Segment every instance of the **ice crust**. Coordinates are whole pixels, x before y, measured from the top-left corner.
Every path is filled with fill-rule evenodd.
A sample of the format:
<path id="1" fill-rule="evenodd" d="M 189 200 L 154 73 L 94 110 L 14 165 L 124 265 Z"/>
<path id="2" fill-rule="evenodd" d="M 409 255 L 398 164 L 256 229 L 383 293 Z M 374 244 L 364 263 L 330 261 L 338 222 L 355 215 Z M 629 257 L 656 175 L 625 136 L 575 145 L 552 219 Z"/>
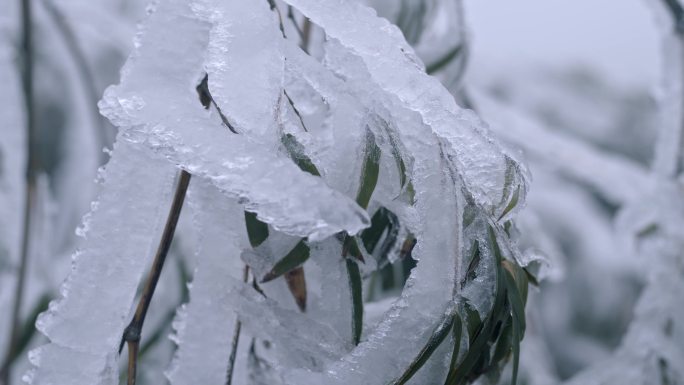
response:
<path id="1" fill-rule="evenodd" d="M 121 131 L 104 175 L 103 192 L 84 225 L 85 241 L 59 299 L 39 320 L 39 328 L 51 341 L 31 354 L 35 369 L 29 376 L 33 384 L 61 383 L 72 376 L 77 384 L 112 384 L 118 381 L 116 349 L 142 272 L 151 255 L 173 191 L 173 176 L 179 168 L 193 174 L 189 196 L 198 238 L 197 263 L 189 298 L 174 321 L 179 348 L 167 375 L 172 384 L 224 383 L 236 317 L 243 323 L 237 362 L 255 361 L 247 350 L 251 341 L 269 341 L 265 361 L 274 363 L 267 376 L 288 384 L 382 384 L 399 377 L 427 341 L 438 320 L 465 296 L 486 311 L 489 291 L 461 293 L 462 262 L 467 240 L 484 238 L 485 221 L 500 230 L 497 221 L 517 190 L 521 207 L 527 190 L 525 168 L 491 136 L 489 129 L 473 112 L 460 109 L 445 87 L 424 73 L 424 66 L 396 28 L 356 1 L 318 0 L 286 0 L 324 30 L 327 37 L 321 57 L 310 56 L 280 36 L 277 17 L 265 1 L 215 0 L 161 0 L 153 4 L 136 40 L 135 49 L 122 72 L 121 83 L 107 89 L 99 108 Z M 409 231 L 420 240 L 412 254 L 418 262 L 398 299 L 366 319 L 361 344 L 352 344 L 350 288 L 340 243 L 335 236 L 344 231 L 352 235 L 369 225 L 369 214 L 353 201 L 362 182 L 361 171 L 368 139 L 380 148 L 380 176 L 368 210 L 372 213 L 382 205 L 398 215 L 404 234 Z M 241 280 L 244 264 L 250 265 L 251 278 L 261 277 L 282 253 L 276 253 L 306 236 L 312 254 L 305 267 L 309 295 L 307 313 L 299 312 L 281 279 L 256 287 Z M 412 384 L 431 383 L 446 377 L 449 342 L 410 380 Z M 269 227 L 269 239 L 253 250 L 246 240 L 242 210 L 254 211 Z M 281 143 L 282 134 L 293 134 L 322 175 L 317 177 L 300 170 Z M 465 233 L 462 224 L 466 204 L 474 205 L 482 222 L 477 234 Z M 202 106 L 196 88 L 206 74 L 212 99 L 209 110 Z M 251 373 L 237 372 L 235 383 L 244 383 Z M 61 356 L 79 360 L 77 365 L 64 361 Z"/>
<path id="2" fill-rule="evenodd" d="M 344 229 L 353 235 L 369 223 L 368 215 L 350 199 L 326 186 L 320 179 L 300 171 L 293 162 L 270 145 L 259 140 L 259 132 L 269 132 L 261 125 L 263 118 L 253 123 L 242 118 L 235 121 L 247 126 L 236 126 L 236 130 L 253 134 L 235 135 L 215 121 L 202 107 L 195 89 L 202 77 L 205 53 L 210 43 L 210 34 L 221 41 L 228 37 L 204 20 L 207 13 L 206 4 L 172 0 L 161 2 L 146 24 L 137 44 L 138 48 L 122 71 L 122 84 L 108 88 L 101 104 L 101 111 L 121 128 L 126 140 L 143 143 L 195 175 L 209 179 L 225 193 L 246 203 L 248 210 L 256 212 L 260 219 L 287 233 L 319 240 Z M 274 99 L 272 89 L 262 89 L 277 73 L 260 80 L 260 76 L 243 79 L 237 90 L 225 90 L 225 94 L 238 91 L 248 102 L 253 87 Z M 246 117 L 275 111 L 277 104 L 263 100 L 261 110 L 243 113 Z M 208 61 L 208 70 L 221 69 L 221 63 Z M 267 56 L 256 56 L 259 61 L 272 60 Z M 219 101 L 230 107 L 230 97 Z M 230 122 L 233 109 L 224 112 Z M 263 23 L 276 23 L 269 16 Z M 261 5 L 254 2 L 249 6 L 260 9 Z M 282 70 L 282 66 L 273 66 L 274 71 Z M 178 46 L 187 47 L 182 52 L 177 50 Z M 174 31 L 172 39 L 169 35 L 169 31 Z"/>
<path id="3" fill-rule="evenodd" d="M 29 376 L 30 384 L 112 384 L 118 382 L 117 350 L 140 278 L 154 252 L 169 205 L 176 168 L 139 144 L 122 141 L 115 145 L 113 155 L 103 174 L 103 191 L 90 214 L 84 219 L 85 239 L 81 248 L 74 254 L 72 270 L 61 288 L 61 298 L 51 303 L 49 310 L 39 317 L 36 326 L 51 342 L 31 352 L 31 361 L 36 367 Z M 145 181 L 140 184 L 132 181 Z"/>
<path id="4" fill-rule="evenodd" d="M 181 315 L 176 318 L 174 325 L 176 332 L 175 340 L 178 346 L 175 358 L 167 375 L 172 385 L 193 384 L 221 384 L 225 382 L 234 328 L 237 317 L 226 297 L 231 296 L 229 279 L 241 280 L 244 266 L 239 257 L 244 225 L 242 207 L 235 201 L 228 200 L 208 181 L 199 180 L 192 183 L 188 193 L 188 202 L 193 212 L 193 222 L 198 235 L 197 265 L 190 291 L 190 302 L 184 305 Z"/>

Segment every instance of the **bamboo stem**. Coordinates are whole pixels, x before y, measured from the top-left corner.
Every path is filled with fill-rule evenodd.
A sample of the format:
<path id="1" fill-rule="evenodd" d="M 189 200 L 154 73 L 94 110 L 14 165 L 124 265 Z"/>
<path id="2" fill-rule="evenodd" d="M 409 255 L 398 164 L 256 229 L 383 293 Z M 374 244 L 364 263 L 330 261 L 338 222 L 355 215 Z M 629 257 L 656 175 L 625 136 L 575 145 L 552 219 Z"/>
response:
<path id="1" fill-rule="evenodd" d="M 152 298 L 161 274 L 162 269 L 171 244 L 180 215 L 184 200 L 190 180 L 191 174 L 184 170 L 182 170 L 179 175 L 178 181 L 170 210 L 154 260 L 136 309 L 134 316 L 124 331 L 119 349 L 119 353 L 121 353 L 124 343 L 128 343 L 128 377 L 127 384 L 132 385 L 136 384 L 137 361 L 143 325 Z"/>

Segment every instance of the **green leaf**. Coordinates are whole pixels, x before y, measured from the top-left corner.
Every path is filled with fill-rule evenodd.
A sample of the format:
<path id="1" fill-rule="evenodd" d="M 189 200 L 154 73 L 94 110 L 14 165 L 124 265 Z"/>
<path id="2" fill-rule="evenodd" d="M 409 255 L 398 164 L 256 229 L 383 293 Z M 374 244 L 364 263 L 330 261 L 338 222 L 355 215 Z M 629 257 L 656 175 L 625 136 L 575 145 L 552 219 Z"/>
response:
<path id="1" fill-rule="evenodd" d="M 345 233 L 344 238 L 342 250 L 342 256 L 345 257 L 348 255 L 350 255 L 356 259 L 361 262 L 365 262 L 363 255 L 358 245 L 357 240 L 353 237 Z"/>
<path id="2" fill-rule="evenodd" d="M 290 157 L 297 165 L 301 170 L 309 173 L 315 176 L 320 176 L 320 172 L 310 158 L 306 154 L 303 147 L 292 134 L 286 134 L 281 137 L 281 141 L 283 144 Z"/>
<path id="3" fill-rule="evenodd" d="M 492 363 L 496 363 L 500 362 L 506 358 L 508 354 L 511 350 L 512 319 L 511 317 L 507 317 L 506 321 L 498 338 L 496 345 L 495 350 L 492 357 Z"/>
<path id="4" fill-rule="evenodd" d="M 518 186 L 513 194 L 509 203 L 498 218 L 500 220 L 505 217 L 508 213 L 514 209 L 518 203 L 519 199 L 520 187 Z"/>
<path id="5" fill-rule="evenodd" d="M 519 296 L 522 301 L 524 307 L 527 301 L 529 282 L 528 273 L 521 267 L 515 263 L 507 260 L 502 261 L 502 265 L 513 278 L 515 282 L 518 292 Z"/>
<path id="6" fill-rule="evenodd" d="M 462 334 L 462 329 L 463 327 L 461 317 L 456 313 L 454 317 L 454 321 L 452 329 L 452 333 L 454 342 L 454 346 L 451 358 L 449 373 L 455 371 L 457 364 L 460 347 L 460 345 Z"/>
<path id="7" fill-rule="evenodd" d="M 392 212 L 384 207 L 380 207 L 371 218 L 371 226 L 363 230 L 360 236 L 365 249 L 370 253 L 374 255 L 379 262 L 383 261 L 394 246 L 397 240 L 400 226 L 398 217 Z M 385 239 L 381 238 L 386 234 Z M 379 244 L 382 239 L 382 244 Z"/>
<path id="8" fill-rule="evenodd" d="M 452 330 L 453 325 L 455 321 L 455 312 L 450 312 L 445 314 L 439 322 L 425 345 L 400 377 L 390 382 L 393 385 L 402 385 L 409 381 L 427 361 L 430 357 Z"/>
<path id="9" fill-rule="evenodd" d="M 269 232 L 268 225 L 257 218 L 256 214 L 251 212 L 245 211 L 245 219 L 246 227 L 250 244 L 254 248 L 255 248 L 262 244 L 269 236 Z"/>
<path id="10" fill-rule="evenodd" d="M 523 300 L 517 286 L 512 274 L 506 269 L 502 269 L 504 272 L 506 283 L 508 298 L 512 308 L 512 339 L 511 343 L 513 352 L 513 364 L 512 385 L 516 385 L 519 362 L 520 348 L 520 341 L 522 340 L 526 326 Z"/>
<path id="11" fill-rule="evenodd" d="M 261 281 L 263 283 L 268 282 L 298 267 L 308 260 L 310 256 L 310 249 L 303 238 L 296 245 L 288 254 L 276 263 L 270 272 L 265 275 Z"/>
<path id="12" fill-rule="evenodd" d="M 374 135 L 368 130 L 366 137 L 366 147 L 364 153 L 364 160 L 362 168 L 361 181 L 356 200 L 358 205 L 365 209 L 367 208 L 377 183 L 379 174 L 381 149 L 376 144 Z"/>
<path id="13" fill-rule="evenodd" d="M 426 74 L 432 74 L 440 70 L 450 63 L 454 59 L 460 54 L 463 49 L 465 43 L 461 43 L 451 49 L 444 55 L 440 58 L 434 62 L 426 66 Z"/>
<path id="14" fill-rule="evenodd" d="M 474 333 L 474 338 L 471 337 L 471 343 L 462 361 L 455 370 L 449 373 L 446 382 L 447 385 L 458 385 L 462 384 L 467 380 L 469 375 L 483 356 L 489 355 L 489 347 L 488 342 L 493 334 L 500 315 L 505 313 L 506 298 L 505 281 L 501 269 L 500 264 L 496 263 L 496 280 L 495 299 L 491 310 L 484 322 Z"/>
<path id="15" fill-rule="evenodd" d="M 345 259 L 350 290 L 352 302 L 352 336 L 354 345 L 358 345 L 361 337 L 363 325 L 363 316 L 364 308 L 362 296 L 362 281 L 358 265 L 349 258 Z"/>

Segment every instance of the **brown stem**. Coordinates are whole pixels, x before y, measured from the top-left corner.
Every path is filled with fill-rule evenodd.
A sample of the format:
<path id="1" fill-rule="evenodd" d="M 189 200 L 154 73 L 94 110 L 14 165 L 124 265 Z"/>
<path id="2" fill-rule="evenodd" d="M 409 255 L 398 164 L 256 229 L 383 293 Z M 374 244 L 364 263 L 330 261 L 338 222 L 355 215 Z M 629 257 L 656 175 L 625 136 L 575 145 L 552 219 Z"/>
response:
<path id="1" fill-rule="evenodd" d="M 30 0 L 21 0 L 22 34 L 21 54 L 22 58 L 22 78 L 26 117 L 27 144 L 26 187 L 24 209 L 22 244 L 13 306 L 12 311 L 9 341 L 5 357 L 0 372 L 0 383 L 9 385 L 11 374 L 11 365 L 19 352 L 17 351 L 19 339 L 21 305 L 23 301 L 24 291 L 29 255 L 31 219 L 36 196 L 36 175 L 39 169 L 39 161 L 35 150 L 35 127 L 33 81 L 33 71 L 34 65 L 32 35 L 32 14 Z"/>
<path id="2" fill-rule="evenodd" d="M 158 282 L 167 255 L 170 247 L 181 212 L 184 200 L 190 180 L 191 174 L 183 169 L 180 173 L 172 203 L 153 263 L 140 298 L 133 318 L 124 331 L 119 349 L 119 353 L 121 353 L 124 343 L 128 343 L 128 385 L 134 385 L 136 380 L 137 361 L 143 325 L 150 303 Z"/>

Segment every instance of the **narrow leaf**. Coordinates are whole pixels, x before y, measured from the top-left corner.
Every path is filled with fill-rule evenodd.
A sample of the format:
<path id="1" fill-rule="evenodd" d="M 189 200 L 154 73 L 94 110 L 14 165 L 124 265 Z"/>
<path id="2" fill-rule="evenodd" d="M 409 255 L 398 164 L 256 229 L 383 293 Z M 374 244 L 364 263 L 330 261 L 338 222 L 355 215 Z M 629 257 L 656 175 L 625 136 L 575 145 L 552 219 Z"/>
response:
<path id="1" fill-rule="evenodd" d="M 366 147 L 364 153 L 364 160 L 362 168 L 361 181 L 357 196 L 356 201 L 362 208 L 366 209 L 370 201 L 372 195 L 377 184 L 379 172 L 381 150 L 376 144 L 374 135 L 368 130 L 366 137 Z"/>
<path id="2" fill-rule="evenodd" d="M 246 227 L 250 244 L 254 248 L 255 248 L 262 244 L 269 236 L 269 232 L 268 225 L 257 218 L 256 214 L 251 212 L 245 211 L 245 219 Z"/>
<path id="3" fill-rule="evenodd" d="M 430 357 L 452 330 L 452 327 L 455 321 L 455 317 L 453 312 L 444 315 L 432 333 L 426 345 L 421 350 L 402 375 L 397 379 L 390 382 L 393 385 L 401 385 L 407 383 L 424 365 Z"/>
<path id="4" fill-rule="evenodd" d="M 268 282 L 302 265 L 310 256 L 310 248 L 302 238 L 288 254 L 275 264 L 271 271 L 264 276 L 261 281 L 263 283 Z"/>
<path id="5" fill-rule="evenodd" d="M 350 290 L 352 302 L 352 336 L 354 345 L 358 345 L 361 337 L 363 324 L 363 313 L 364 309 L 362 295 L 362 281 L 358 265 L 349 258 L 345 259 Z"/>
<path id="6" fill-rule="evenodd" d="M 456 313 L 454 317 L 454 321 L 452 329 L 452 333 L 454 342 L 454 346 L 451 358 L 449 373 L 455 371 L 458 359 L 459 352 L 460 348 L 462 333 L 462 329 L 463 327 L 461 317 Z"/>
<path id="7" fill-rule="evenodd" d="M 320 176 L 321 174 L 311 159 L 306 154 L 303 147 L 292 134 L 286 134 L 281 137 L 281 141 L 283 144 L 290 157 L 297 165 L 301 170 L 309 173 L 315 176 Z"/>
<path id="8" fill-rule="evenodd" d="M 284 276 L 290 291 L 293 296 L 298 307 L 302 312 L 306 311 L 307 296 L 307 292 L 305 276 L 303 267 L 300 266 L 284 274 Z"/>
<path id="9" fill-rule="evenodd" d="M 365 262 L 363 255 L 361 251 L 355 238 L 345 233 L 345 237 L 343 242 L 342 255 L 344 257 L 350 255 L 362 263 Z"/>

